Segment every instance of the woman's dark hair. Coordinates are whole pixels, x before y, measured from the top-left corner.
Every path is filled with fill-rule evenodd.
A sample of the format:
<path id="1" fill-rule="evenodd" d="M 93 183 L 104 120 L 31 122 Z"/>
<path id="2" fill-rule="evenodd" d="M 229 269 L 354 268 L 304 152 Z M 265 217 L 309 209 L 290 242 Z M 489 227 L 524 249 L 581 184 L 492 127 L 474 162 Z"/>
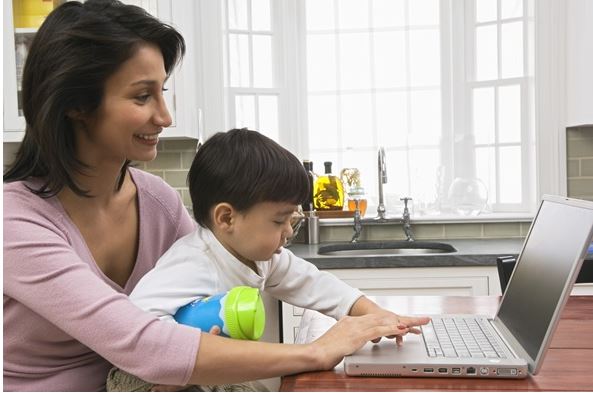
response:
<path id="1" fill-rule="evenodd" d="M 208 227 L 210 223 L 209 213 L 212 207 L 221 202 L 230 203 L 236 210 L 244 212 L 259 202 L 283 202 L 300 204 L 308 199 L 309 189 L 308 177 L 302 164 L 293 154 L 269 138 L 257 132 L 244 129 L 234 129 L 227 132 L 219 132 L 208 139 L 199 149 L 194 159 L 188 174 L 189 189 L 195 219 L 200 225 Z"/>
<path id="2" fill-rule="evenodd" d="M 159 47 L 163 56 L 165 70 L 168 76 L 186 51 L 183 37 L 174 28 L 161 22 L 139 7 L 124 4 L 115 0 L 89 0 L 84 3 L 70 1 L 63 4 L 50 13 L 34 37 L 25 64 L 22 83 L 23 110 L 26 121 L 25 135 L 16 155 L 16 159 L 4 175 L 4 183 L 38 177 L 44 180 L 40 188 L 32 191 L 44 197 L 54 196 L 66 186 L 80 196 L 89 196 L 88 192 L 78 186 L 72 177 L 75 172 L 82 173 L 89 167 L 76 158 L 74 127 L 67 114 L 70 110 L 89 115 L 98 108 L 103 98 L 105 81 L 144 44 L 150 43 Z M 130 161 L 126 160 L 121 170 L 117 187 L 121 187 Z"/>

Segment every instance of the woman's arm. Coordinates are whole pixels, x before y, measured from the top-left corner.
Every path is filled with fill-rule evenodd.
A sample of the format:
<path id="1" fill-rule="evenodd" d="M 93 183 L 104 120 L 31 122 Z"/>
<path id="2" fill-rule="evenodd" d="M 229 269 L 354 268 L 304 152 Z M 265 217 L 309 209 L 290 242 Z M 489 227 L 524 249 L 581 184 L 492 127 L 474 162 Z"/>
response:
<path id="1" fill-rule="evenodd" d="M 192 372 L 199 344 L 200 332 L 192 328 L 161 321 L 133 305 L 126 295 L 117 291 L 100 278 L 90 263 L 85 262 L 77 252 L 84 249 L 84 244 L 75 242 L 61 218 L 41 203 L 27 205 L 22 196 L 7 195 L 5 191 L 4 240 L 4 297 L 9 297 L 17 312 L 36 313 L 41 326 L 36 329 L 25 329 L 28 336 L 21 336 L 24 331 L 17 331 L 18 315 L 11 313 L 14 325 L 9 329 L 5 328 L 5 341 L 14 342 L 14 337 L 48 347 L 65 364 L 73 353 L 72 346 L 57 346 L 57 337 L 44 335 L 40 328 L 46 325 L 51 332 L 56 332 L 55 327 L 117 366 L 148 381 L 161 383 L 184 384 Z M 59 336 L 62 341 L 68 338 Z"/>
<path id="2" fill-rule="evenodd" d="M 404 334 L 408 329 L 399 329 L 396 325 L 398 320 L 395 316 L 370 314 L 358 317 L 344 317 L 319 339 L 309 344 L 278 344 L 229 339 L 204 333 L 203 332 L 195 366 L 189 384 L 225 384 L 274 377 L 309 371 L 331 369 L 347 355 L 352 353 L 374 338 L 391 335 Z"/>

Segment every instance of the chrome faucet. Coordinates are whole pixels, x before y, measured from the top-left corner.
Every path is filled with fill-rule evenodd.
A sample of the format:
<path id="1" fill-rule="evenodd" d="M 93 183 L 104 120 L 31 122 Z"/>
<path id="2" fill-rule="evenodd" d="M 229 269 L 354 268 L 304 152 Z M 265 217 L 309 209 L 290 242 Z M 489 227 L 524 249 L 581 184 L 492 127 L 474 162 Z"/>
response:
<path id="1" fill-rule="evenodd" d="M 406 241 L 414 241 L 415 239 L 411 226 L 410 213 L 408 207 L 408 201 L 412 200 L 412 198 L 407 197 L 399 199 L 404 201 L 404 210 L 401 218 L 389 218 L 386 216 L 386 212 L 383 189 L 383 184 L 387 183 L 387 174 L 384 148 L 380 147 L 378 151 L 378 187 L 379 201 L 377 209 L 377 216 L 370 219 L 363 219 L 358 204 L 358 200 L 355 200 L 354 225 L 354 233 L 351 242 L 354 243 L 358 242 L 358 241 L 363 229 L 363 223 L 402 223 L 404 232 L 406 236 Z"/>
<path id="2" fill-rule="evenodd" d="M 377 219 L 386 219 L 386 210 L 384 202 L 383 184 L 387 183 L 387 174 L 385 158 L 385 152 L 383 147 L 380 147 L 378 151 L 378 194 L 379 200 L 377 210 Z"/>
<path id="3" fill-rule="evenodd" d="M 359 206 L 359 200 L 355 198 L 354 203 L 355 201 L 354 222 L 354 233 L 352 237 L 351 242 L 354 243 L 358 242 L 360 236 L 363 228 L 362 223 L 362 217 Z"/>
<path id="4" fill-rule="evenodd" d="M 400 198 L 404 203 L 404 209 L 402 218 L 403 220 L 402 225 L 403 223 L 403 229 L 408 241 L 414 241 L 415 239 L 413 232 L 411 228 L 410 217 L 410 215 L 408 207 L 408 201 L 412 200 L 412 198 L 406 197 L 402 198 Z"/>

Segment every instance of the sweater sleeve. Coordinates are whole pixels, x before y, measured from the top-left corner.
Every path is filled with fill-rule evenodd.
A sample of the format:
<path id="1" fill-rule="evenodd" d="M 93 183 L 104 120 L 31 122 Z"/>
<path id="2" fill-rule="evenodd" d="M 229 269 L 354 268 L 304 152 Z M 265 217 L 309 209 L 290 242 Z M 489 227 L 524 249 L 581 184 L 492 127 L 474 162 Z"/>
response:
<path id="1" fill-rule="evenodd" d="M 296 256 L 289 250 L 283 249 L 277 260 L 272 261 L 270 274 L 266 281 L 266 290 L 278 299 L 297 306 L 315 310 L 332 317 L 338 319 L 348 314 L 355 301 L 363 295 L 361 291 L 348 285 L 330 273 L 320 271 L 311 263 Z"/>
<path id="2" fill-rule="evenodd" d="M 4 295 L 15 299 L 100 355 L 116 366 L 152 383 L 183 385 L 189 380 L 195 363 L 200 339 L 200 330 L 161 321 L 136 307 L 125 295 L 116 291 L 99 278 L 79 256 L 69 241 L 69 234 L 58 218 L 49 215 L 42 207 L 35 205 L 25 206 L 23 202 L 12 198 L 7 204 L 5 192 L 4 241 Z"/>

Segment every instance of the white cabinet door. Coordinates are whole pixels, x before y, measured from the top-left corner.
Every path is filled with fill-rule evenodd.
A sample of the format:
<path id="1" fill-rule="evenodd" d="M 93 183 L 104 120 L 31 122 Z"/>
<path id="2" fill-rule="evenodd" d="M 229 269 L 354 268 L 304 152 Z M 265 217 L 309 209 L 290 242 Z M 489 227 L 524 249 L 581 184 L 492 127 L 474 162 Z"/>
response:
<path id="1" fill-rule="evenodd" d="M 17 79 L 16 48 L 15 41 L 19 41 L 19 46 L 30 39 L 34 35 L 35 29 L 18 29 L 15 31 L 13 19 L 13 14 L 12 1 L 3 1 L 3 8 L 4 29 L 3 42 L 4 60 L 3 69 L 3 79 L 4 87 L 3 92 L 4 138 L 4 142 L 17 142 L 21 141 L 24 135 L 25 121 L 19 107 L 19 90 L 17 86 Z M 21 66 L 24 64 L 24 59 L 20 59 Z M 19 48 L 19 55 L 23 53 Z"/>
<path id="2" fill-rule="evenodd" d="M 497 295 L 501 294 L 497 271 L 495 266 L 478 266 L 474 267 L 413 268 L 350 269 L 336 269 L 326 270 L 350 285 L 360 289 L 367 295 L 399 295 L 476 296 Z M 282 303 L 282 319 L 283 343 L 293 343 L 298 333 L 298 329 L 303 312 L 302 308 Z"/>
<path id="3" fill-rule="evenodd" d="M 567 9 L 566 26 L 566 92 L 567 96 L 566 107 L 567 126 L 593 125 L 593 6 L 593 0 L 567 0 L 566 5 Z"/>
<path id="4" fill-rule="evenodd" d="M 182 61 L 174 70 L 167 84 L 168 90 L 165 94 L 167 105 L 173 119 L 173 124 L 162 132 L 161 138 L 178 139 L 182 138 L 201 139 L 202 133 L 202 113 L 198 105 L 201 92 L 198 88 L 198 79 L 199 71 L 196 66 L 198 57 L 196 45 L 195 22 L 199 14 L 199 2 L 192 0 L 126 0 L 126 2 L 137 3 L 147 9 L 162 21 L 172 26 L 179 31 L 185 40 L 186 48 L 186 54 Z"/>
<path id="5" fill-rule="evenodd" d="M 172 126 L 164 130 L 161 137 L 175 139 L 186 138 L 199 139 L 201 134 L 200 126 L 201 122 L 201 111 L 197 104 L 199 92 L 197 84 L 196 74 L 195 27 L 194 21 L 198 16 L 198 2 L 191 0 L 124 0 L 123 2 L 140 6 L 163 21 L 175 27 L 183 36 L 186 42 L 186 55 L 182 63 L 175 69 L 168 82 L 166 97 L 167 104 L 173 120 Z M 19 64 L 23 63 L 27 48 L 36 32 L 36 28 L 14 29 L 12 1 L 7 0 L 3 2 L 4 24 L 4 69 L 3 73 L 4 83 L 4 125 L 4 142 L 20 142 L 24 136 L 25 122 L 19 103 L 20 89 L 17 74 L 17 59 Z"/>

